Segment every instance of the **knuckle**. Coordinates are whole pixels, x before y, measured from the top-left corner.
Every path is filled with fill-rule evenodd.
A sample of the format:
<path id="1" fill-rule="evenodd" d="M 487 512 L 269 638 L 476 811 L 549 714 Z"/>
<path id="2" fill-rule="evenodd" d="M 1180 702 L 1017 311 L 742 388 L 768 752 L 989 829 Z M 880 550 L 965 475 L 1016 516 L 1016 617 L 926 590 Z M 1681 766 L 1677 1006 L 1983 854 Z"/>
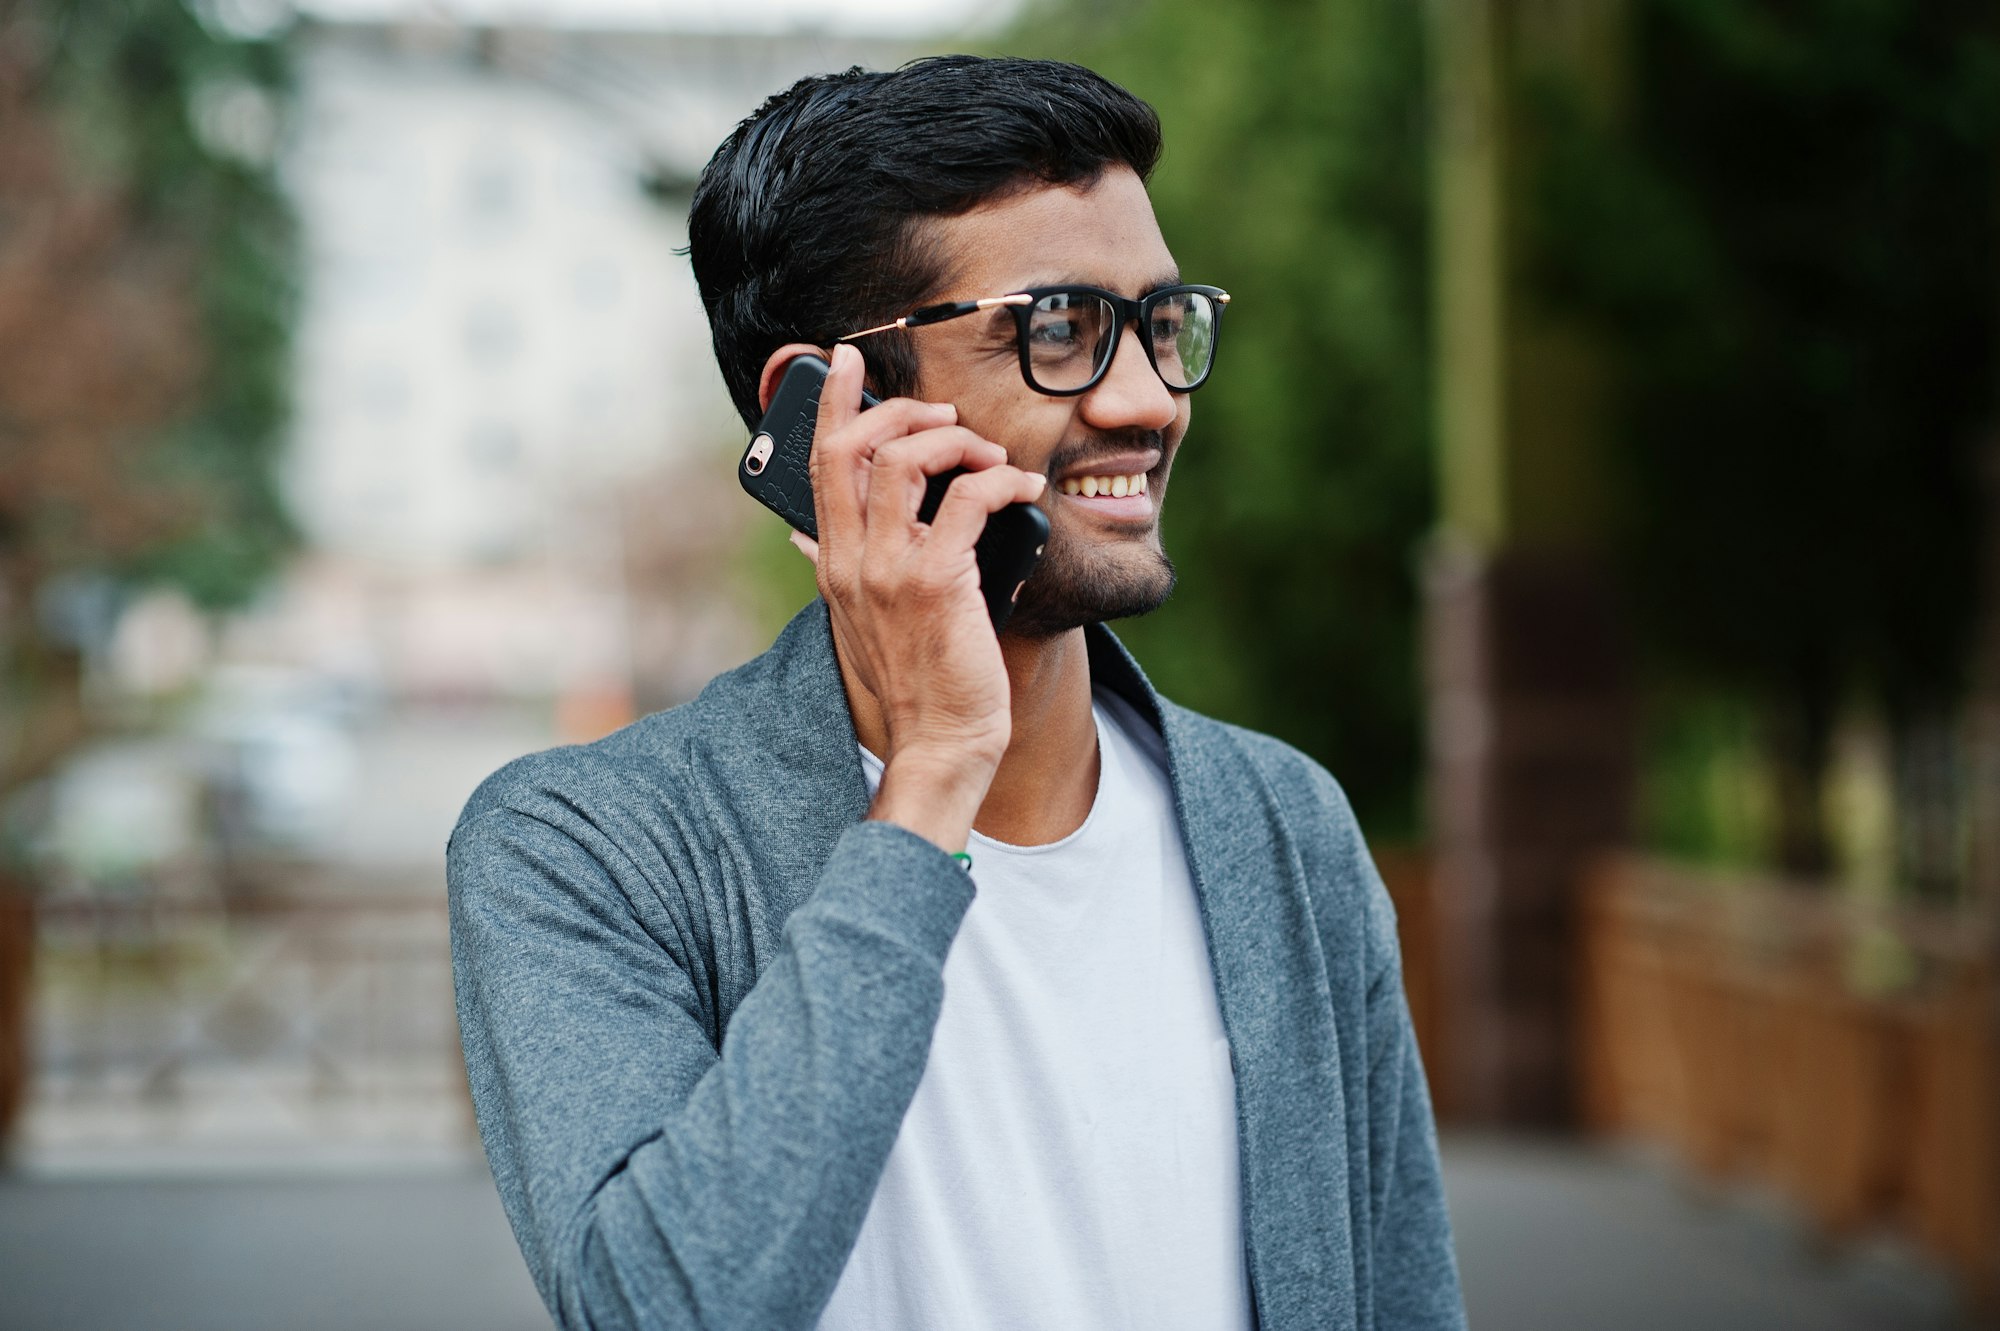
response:
<path id="1" fill-rule="evenodd" d="M 911 446 L 902 440 L 895 440 L 877 447 L 874 451 L 872 458 L 873 466 L 878 470 L 896 470 L 913 468 L 916 464 Z"/>
<path id="2" fill-rule="evenodd" d="M 858 570 L 854 578 L 855 585 L 863 594 L 873 598 L 879 598 L 893 587 L 895 581 L 894 577 L 879 561 L 870 563 Z"/>
<path id="3" fill-rule="evenodd" d="M 915 561 L 907 577 L 914 591 L 928 599 L 933 597 L 949 583 L 949 578 L 934 557 Z M 936 547 L 928 542 L 925 548 L 927 554 L 931 553 Z"/>

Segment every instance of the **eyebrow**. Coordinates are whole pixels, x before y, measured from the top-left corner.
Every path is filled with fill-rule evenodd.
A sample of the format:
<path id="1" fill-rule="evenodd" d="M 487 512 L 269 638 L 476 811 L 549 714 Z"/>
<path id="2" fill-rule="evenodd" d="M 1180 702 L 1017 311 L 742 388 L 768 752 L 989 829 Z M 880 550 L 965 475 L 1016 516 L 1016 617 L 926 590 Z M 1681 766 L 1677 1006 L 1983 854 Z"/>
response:
<path id="1" fill-rule="evenodd" d="M 1032 280 L 1008 289 L 1012 291 L 1022 291 L 1044 287 L 1067 286 L 1089 286 L 1114 291 L 1118 289 L 1116 285 L 1073 274 Z M 1155 277 L 1141 287 L 1140 296 L 1167 287 L 1180 285 L 1182 280 L 1179 271 L 1175 269 Z"/>

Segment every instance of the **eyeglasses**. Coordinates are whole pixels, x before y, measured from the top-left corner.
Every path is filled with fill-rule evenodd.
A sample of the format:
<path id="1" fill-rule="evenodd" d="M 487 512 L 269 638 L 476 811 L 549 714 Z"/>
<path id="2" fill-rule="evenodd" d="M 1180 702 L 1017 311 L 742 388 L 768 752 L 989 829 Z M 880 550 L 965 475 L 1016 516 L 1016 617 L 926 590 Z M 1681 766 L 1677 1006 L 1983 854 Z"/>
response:
<path id="1" fill-rule="evenodd" d="M 1092 389 L 1107 373 L 1126 325 L 1136 321 L 1148 359 L 1170 392 L 1189 393 L 1203 385 L 1212 370 L 1222 314 L 1231 297 L 1213 286 L 1183 285 L 1162 288 L 1134 301 L 1098 287 L 1078 286 L 1037 287 L 995 297 L 930 305 L 889 323 L 838 338 L 845 343 L 881 332 L 935 324 L 990 309 L 1007 308 L 1015 319 L 1020 367 L 1028 387 L 1049 396 L 1078 396 Z"/>

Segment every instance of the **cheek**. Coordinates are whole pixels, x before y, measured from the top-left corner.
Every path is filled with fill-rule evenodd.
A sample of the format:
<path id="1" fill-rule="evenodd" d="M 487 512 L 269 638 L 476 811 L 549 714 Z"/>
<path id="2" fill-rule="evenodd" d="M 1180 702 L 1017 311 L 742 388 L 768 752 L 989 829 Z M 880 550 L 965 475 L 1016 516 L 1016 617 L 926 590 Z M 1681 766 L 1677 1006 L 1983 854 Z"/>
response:
<path id="1" fill-rule="evenodd" d="M 960 422 L 978 434 L 1004 446 L 1011 464 L 1028 472 L 1042 472 L 1073 426 L 1073 408 L 1065 401 L 1044 399 L 1024 388 L 1000 401 L 959 401 Z"/>

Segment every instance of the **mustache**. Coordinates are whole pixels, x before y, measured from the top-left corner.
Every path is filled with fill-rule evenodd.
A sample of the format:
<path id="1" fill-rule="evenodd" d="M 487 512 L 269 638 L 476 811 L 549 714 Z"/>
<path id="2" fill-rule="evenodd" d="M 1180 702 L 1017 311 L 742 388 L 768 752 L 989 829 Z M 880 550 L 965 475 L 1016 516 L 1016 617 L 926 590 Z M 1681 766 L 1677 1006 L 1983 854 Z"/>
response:
<path id="1" fill-rule="evenodd" d="M 1052 453 L 1045 466 L 1046 475 L 1051 479 L 1098 458 L 1136 450 L 1159 449 L 1163 462 L 1170 453 L 1164 431 L 1136 428 L 1124 430 L 1098 432 L 1087 438 L 1061 443 Z"/>

